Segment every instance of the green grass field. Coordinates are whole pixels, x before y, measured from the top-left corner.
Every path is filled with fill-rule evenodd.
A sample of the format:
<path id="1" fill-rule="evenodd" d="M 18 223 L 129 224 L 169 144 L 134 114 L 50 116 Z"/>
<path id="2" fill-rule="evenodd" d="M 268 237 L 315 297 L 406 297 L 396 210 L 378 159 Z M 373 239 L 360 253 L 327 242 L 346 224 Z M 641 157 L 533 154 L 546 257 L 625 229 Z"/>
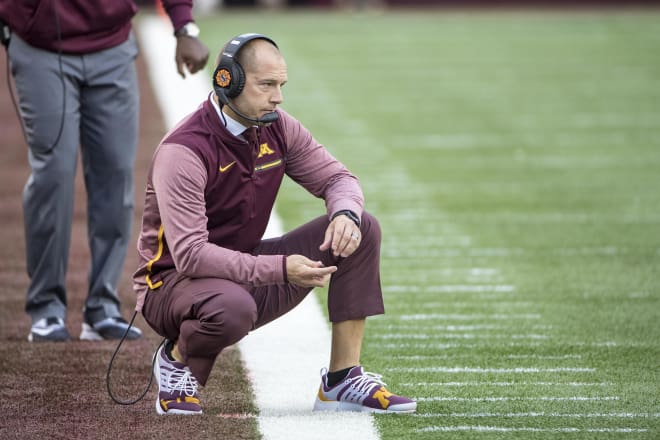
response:
<path id="1" fill-rule="evenodd" d="M 660 55 L 660 12 L 484 12 L 431 12 L 346 15 L 326 13 L 258 14 L 225 13 L 199 21 L 213 56 L 231 35 L 249 31 L 265 33 L 276 40 L 288 61 L 289 75 L 283 107 L 297 117 L 362 180 L 367 209 L 379 217 L 383 229 L 382 276 L 388 314 L 369 321 L 362 359 L 368 370 L 381 372 L 392 389 L 419 399 L 417 415 L 375 418 L 383 439 L 600 438 L 653 439 L 660 437 Z M 277 205 L 287 229 L 323 212 L 323 205 L 288 181 Z"/>

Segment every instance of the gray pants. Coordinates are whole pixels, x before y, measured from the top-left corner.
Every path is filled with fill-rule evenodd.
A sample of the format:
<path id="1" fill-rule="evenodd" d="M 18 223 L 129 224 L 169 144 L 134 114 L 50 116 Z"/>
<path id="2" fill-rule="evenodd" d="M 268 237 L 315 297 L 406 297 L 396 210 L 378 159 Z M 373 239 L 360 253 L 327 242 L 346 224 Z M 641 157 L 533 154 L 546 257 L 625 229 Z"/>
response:
<path id="1" fill-rule="evenodd" d="M 122 270 L 130 235 L 134 200 L 133 171 L 137 142 L 139 99 L 134 61 L 137 54 L 137 46 L 133 36 L 121 45 L 105 50 L 85 55 L 59 54 L 32 47 L 13 34 L 8 53 L 19 100 L 21 116 L 26 130 L 31 173 L 23 191 L 23 201 L 27 264 L 30 283 L 27 294 L 26 310 L 34 322 L 45 317 L 66 317 L 67 296 L 65 283 L 71 236 L 75 179 L 79 145 L 87 194 L 87 218 L 88 240 L 91 256 L 88 294 L 85 304 L 85 318 L 91 322 L 108 317 L 119 316 L 119 302 L 117 286 Z"/>

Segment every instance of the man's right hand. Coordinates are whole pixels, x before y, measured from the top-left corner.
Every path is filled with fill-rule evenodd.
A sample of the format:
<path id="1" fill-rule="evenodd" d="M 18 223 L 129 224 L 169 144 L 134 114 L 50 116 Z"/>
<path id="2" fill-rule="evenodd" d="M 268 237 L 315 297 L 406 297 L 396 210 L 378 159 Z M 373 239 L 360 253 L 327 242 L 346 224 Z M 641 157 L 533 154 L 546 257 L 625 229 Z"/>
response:
<path id="1" fill-rule="evenodd" d="M 198 39 L 183 35 L 176 37 L 177 43 L 175 53 L 175 60 L 178 72 L 181 77 L 185 78 L 185 74 L 184 65 L 188 72 L 193 74 L 204 68 L 208 59 L 209 53 L 208 48 Z"/>
<path id="2" fill-rule="evenodd" d="M 302 255 L 295 254 L 287 257 L 286 262 L 287 277 L 289 282 L 296 285 L 304 287 L 325 287 L 329 281 L 331 274 L 337 270 L 337 266 L 332 266 L 324 267 L 323 263 L 319 261 L 313 261 Z"/>

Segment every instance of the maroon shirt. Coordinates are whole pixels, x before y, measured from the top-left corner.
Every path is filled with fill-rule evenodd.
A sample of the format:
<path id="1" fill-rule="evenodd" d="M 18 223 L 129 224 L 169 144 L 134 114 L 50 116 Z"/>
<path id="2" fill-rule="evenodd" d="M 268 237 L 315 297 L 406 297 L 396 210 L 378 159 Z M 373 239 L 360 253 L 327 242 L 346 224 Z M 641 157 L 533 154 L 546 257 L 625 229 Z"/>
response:
<path id="1" fill-rule="evenodd" d="M 0 18 L 9 25 L 13 32 L 32 46 L 55 52 L 61 47 L 63 53 L 85 54 L 116 46 L 126 41 L 131 29 L 131 20 L 138 10 L 137 6 L 133 0 L 0 0 Z M 192 20 L 192 0 L 161 0 L 176 30 Z"/>
<path id="2" fill-rule="evenodd" d="M 286 174 L 314 195 L 325 200 L 328 215 L 346 208 L 362 215 L 363 196 L 357 179 L 339 162 L 295 119 L 282 110 L 278 110 L 279 120 L 268 127 L 260 129 L 258 142 L 250 143 L 231 134 L 225 127 L 212 104 L 207 100 L 200 108 L 185 119 L 165 137 L 155 152 L 148 178 L 142 228 L 138 242 L 140 265 L 134 276 L 134 287 L 138 294 L 137 309 L 141 308 L 147 288 L 158 288 L 162 272 L 173 268 L 189 277 L 216 277 L 256 286 L 286 282 L 285 255 L 251 255 L 251 251 L 260 241 L 265 230 L 283 178 Z"/>

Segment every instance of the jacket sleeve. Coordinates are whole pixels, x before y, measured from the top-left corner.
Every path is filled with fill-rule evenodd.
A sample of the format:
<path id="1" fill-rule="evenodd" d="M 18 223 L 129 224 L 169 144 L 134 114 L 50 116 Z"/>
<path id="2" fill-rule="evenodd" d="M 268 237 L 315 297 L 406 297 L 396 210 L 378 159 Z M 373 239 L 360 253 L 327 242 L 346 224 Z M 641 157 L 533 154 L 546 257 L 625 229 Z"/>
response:
<path id="1" fill-rule="evenodd" d="M 280 284 L 286 282 L 284 271 L 284 255 L 261 255 L 257 256 L 221 247 L 209 242 L 204 191 L 207 179 L 206 170 L 200 159 L 186 147 L 175 144 L 162 144 L 154 159 L 152 179 L 158 202 L 158 208 L 166 239 L 177 271 L 191 277 L 214 277 L 227 279 L 243 284 L 255 285 Z"/>
<path id="2" fill-rule="evenodd" d="M 177 30 L 187 23 L 193 21 L 192 11 L 193 5 L 193 0 L 161 0 L 163 6 L 172 23 L 174 29 Z"/>

